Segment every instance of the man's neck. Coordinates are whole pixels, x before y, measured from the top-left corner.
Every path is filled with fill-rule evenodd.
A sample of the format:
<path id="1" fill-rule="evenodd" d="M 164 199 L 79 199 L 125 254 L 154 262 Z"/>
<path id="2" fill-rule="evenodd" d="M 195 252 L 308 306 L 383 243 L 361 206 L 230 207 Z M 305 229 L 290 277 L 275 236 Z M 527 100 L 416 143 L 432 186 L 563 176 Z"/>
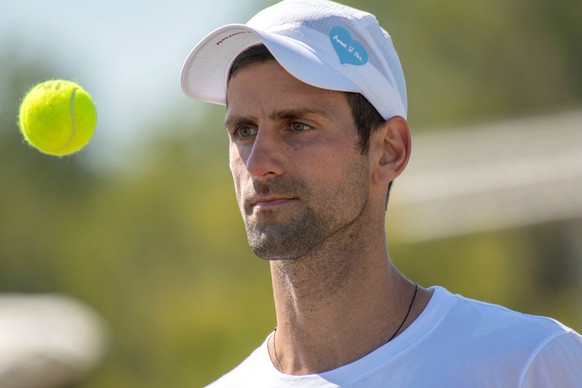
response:
<path id="1" fill-rule="evenodd" d="M 270 352 L 275 365 L 285 373 L 298 375 L 324 372 L 357 360 L 387 342 L 401 324 L 410 304 L 415 286 L 404 278 L 390 262 L 384 245 L 375 247 L 367 243 L 368 250 L 364 252 L 361 247 L 334 249 L 326 248 L 327 255 L 315 255 L 294 260 L 272 261 L 271 267 L 278 328 L 269 345 Z"/>

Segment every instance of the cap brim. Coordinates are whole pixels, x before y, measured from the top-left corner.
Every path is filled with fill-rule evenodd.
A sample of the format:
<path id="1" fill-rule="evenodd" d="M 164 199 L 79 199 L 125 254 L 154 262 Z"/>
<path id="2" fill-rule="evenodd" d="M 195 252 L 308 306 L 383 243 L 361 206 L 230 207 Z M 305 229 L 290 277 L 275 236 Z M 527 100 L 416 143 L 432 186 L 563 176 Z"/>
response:
<path id="1" fill-rule="evenodd" d="M 325 53 L 315 53 L 308 45 L 289 37 L 258 30 L 243 24 L 231 24 L 222 27 L 210 33 L 193 49 L 184 64 L 181 75 L 181 85 L 184 92 L 187 96 L 201 101 L 223 105 L 226 104 L 226 96 L 228 72 L 233 61 L 241 52 L 250 47 L 261 43 L 265 45 L 281 65 L 291 74 L 302 81 L 317 87 L 335 90 L 359 92 L 359 87 L 352 81 L 325 63 Z"/>

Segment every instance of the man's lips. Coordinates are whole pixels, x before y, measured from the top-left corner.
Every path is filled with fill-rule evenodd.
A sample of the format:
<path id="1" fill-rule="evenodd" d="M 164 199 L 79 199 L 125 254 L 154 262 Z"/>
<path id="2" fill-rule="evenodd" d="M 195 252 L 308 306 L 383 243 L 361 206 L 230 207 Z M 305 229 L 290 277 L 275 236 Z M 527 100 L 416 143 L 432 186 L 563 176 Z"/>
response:
<path id="1" fill-rule="evenodd" d="M 298 199 L 294 197 L 282 197 L 276 196 L 278 197 L 272 196 L 274 197 L 260 197 L 250 202 L 250 208 L 270 208 L 283 205 L 292 202 Z"/>

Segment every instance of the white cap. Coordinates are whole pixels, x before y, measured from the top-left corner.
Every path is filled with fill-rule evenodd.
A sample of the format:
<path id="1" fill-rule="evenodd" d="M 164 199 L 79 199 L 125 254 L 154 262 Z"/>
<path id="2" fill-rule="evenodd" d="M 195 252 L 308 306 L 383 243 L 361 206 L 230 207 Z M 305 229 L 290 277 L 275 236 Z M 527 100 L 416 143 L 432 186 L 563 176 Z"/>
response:
<path id="1" fill-rule="evenodd" d="M 185 94 L 197 100 L 224 105 L 226 101 L 227 79 L 232 62 L 244 49 L 263 43 L 283 68 L 302 82 L 324 89 L 361 93 L 386 120 L 396 115 L 406 118 L 407 104 L 405 81 L 401 66 L 390 37 L 386 31 L 380 27 L 376 18 L 371 14 L 327 0 L 284 0 L 259 12 L 245 24 L 229 24 L 213 31 L 198 43 L 188 57 L 182 69 L 181 84 Z"/>

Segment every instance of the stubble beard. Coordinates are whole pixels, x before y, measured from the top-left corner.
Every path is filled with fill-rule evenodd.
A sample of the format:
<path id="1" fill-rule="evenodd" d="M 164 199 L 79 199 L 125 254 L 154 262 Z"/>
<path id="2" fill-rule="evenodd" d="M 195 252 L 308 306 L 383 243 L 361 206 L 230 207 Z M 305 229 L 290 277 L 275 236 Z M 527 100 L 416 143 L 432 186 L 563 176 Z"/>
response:
<path id="1" fill-rule="evenodd" d="M 364 189 L 367 185 L 363 181 L 357 182 L 367 175 L 367 166 L 354 167 L 351 174 L 341 186 L 319 192 L 315 192 L 302 183 L 295 180 L 285 183 L 275 180 L 267 184 L 254 183 L 253 192 L 264 194 L 276 194 L 280 195 L 291 194 L 298 197 L 298 203 L 288 205 L 294 207 L 289 209 L 276 209 L 272 212 L 287 212 L 269 220 L 268 214 L 258 215 L 253 213 L 252 207 L 243 205 L 242 210 L 248 242 L 252 250 L 258 257 L 268 260 L 291 260 L 316 255 L 329 240 L 331 236 L 346 228 L 359 217 L 366 204 L 368 191 Z M 343 214 L 349 206 L 354 207 L 354 219 L 345 219 Z M 334 248 L 341 249 L 340 244 L 335 244 Z"/>
<path id="2" fill-rule="evenodd" d="M 254 182 L 253 192 L 264 194 L 290 195 L 299 197 L 298 204 L 285 205 L 295 209 L 279 209 L 262 211 L 263 214 L 256 214 L 251 207 L 243 205 L 243 217 L 249 246 L 258 257 L 268 260 L 280 260 L 293 259 L 307 255 L 311 251 L 326 237 L 326 220 L 311 207 L 306 204 L 306 199 L 312 197 L 311 193 L 304 185 L 297 182 L 287 183 L 275 180 L 266 184 Z M 285 215 L 267 214 L 270 212 L 285 212 Z"/>
<path id="3" fill-rule="evenodd" d="M 324 220 L 316 214 L 312 208 L 306 208 L 299 214 L 295 214 L 281 222 L 265 225 L 261 225 L 255 222 L 250 222 L 247 218 L 245 221 L 245 227 L 249 245 L 254 253 L 259 257 L 268 260 L 284 260 L 295 259 L 306 256 L 315 250 L 327 236 Z"/>

